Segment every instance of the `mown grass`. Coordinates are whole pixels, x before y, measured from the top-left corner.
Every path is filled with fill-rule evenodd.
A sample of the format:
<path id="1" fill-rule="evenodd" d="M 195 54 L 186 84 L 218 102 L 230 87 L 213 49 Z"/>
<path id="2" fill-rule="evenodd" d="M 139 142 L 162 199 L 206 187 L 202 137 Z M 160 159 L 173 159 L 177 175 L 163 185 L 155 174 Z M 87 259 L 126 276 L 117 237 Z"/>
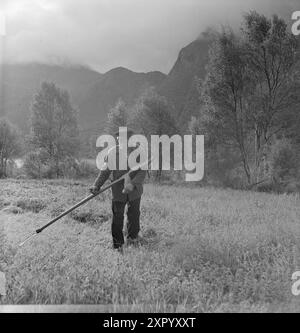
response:
<path id="1" fill-rule="evenodd" d="M 173 311 L 224 312 L 300 311 L 300 299 L 291 294 L 291 274 L 300 268 L 300 200 L 298 195 L 278 195 L 207 188 L 191 188 L 147 185 L 143 199 L 141 219 L 143 235 L 153 241 L 146 246 L 138 248 L 126 248 L 123 256 L 111 249 L 110 223 L 111 213 L 110 194 L 105 193 L 48 229 L 19 250 L 16 246 L 23 238 L 87 194 L 88 184 L 83 182 L 59 181 L 20 181 L 6 180 L 1 182 L 0 202 L 4 203 L 0 212 L 0 219 L 2 226 L 2 253 L 0 257 L 0 267 L 7 275 L 7 297 L 0 302 L 10 304 L 113 304 L 116 311 L 123 305 L 128 305 L 131 311 L 160 311 L 166 309 Z M 22 208 L 22 212 L 16 215 L 7 210 L 8 205 Z"/>

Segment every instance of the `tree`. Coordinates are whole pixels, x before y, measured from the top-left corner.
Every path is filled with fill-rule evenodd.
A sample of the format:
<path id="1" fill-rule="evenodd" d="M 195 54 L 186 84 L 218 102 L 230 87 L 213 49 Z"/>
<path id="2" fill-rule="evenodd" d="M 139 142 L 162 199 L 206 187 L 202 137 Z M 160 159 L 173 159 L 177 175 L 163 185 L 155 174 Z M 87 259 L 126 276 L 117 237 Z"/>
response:
<path id="1" fill-rule="evenodd" d="M 169 135 L 178 134 L 178 129 L 175 121 L 172 115 L 172 111 L 170 106 L 165 98 L 159 95 L 152 89 L 148 89 L 139 99 L 136 104 L 129 121 L 132 127 L 136 127 L 140 129 L 144 135 L 148 136 L 151 135 Z"/>
<path id="2" fill-rule="evenodd" d="M 110 110 L 108 114 L 108 120 L 106 126 L 106 131 L 111 134 L 113 134 L 117 132 L 120 126 L 121 127 L 125 127 L 127 126 L 128 118 L 128 110 L 126 105 L 122 99 L 119 99 L 114 107 L 110 109 Z"/>
<path id="3" fill-rule="evenodd" d="M 207 116 L 206 126 L 213 137 L 218 137 L 220 144 L 233 146 L 239 150 L 245 173 L 249 184 L 256 181 L 259 173 L 260 163 L 271 140 L 278 134 L 287 130 L 293 123 L 296 115 L 295 108 L 300 105 L 300 82 L 298 73 L 296 69 L 299 64 L 297 53 L 299 46 L 295 37 L 288 31 L 286 23 L 275 15 L 271 20 L 255 12 L 250 12 L 244 16 L 244 23 L 241 36 L 237 36 L 230 30 L 224 30 L 215 43 L 210 52 L 210 59 L 207 76 L 203 86 L 202 98 Z"/>
<path id="4" fill-rule="evenodd" d="M 7 164 L 10 159 L 14 157 L 18 153 L 20 149 L 19 134 L 17 129 L 4 118 L 0 119 L 0 178 L 7 176 Z"/>
<path id="5" fill-rule="evenodd" d="M 265 148 L 276 134 L 282 133 L 292 126 L 296 118 L 295 108 L 300 106 L 300 77 L 297 69 L 300 64 L 298 55 L 299 45 L 296 38 L 288 31 L 287 24 L 275 14 L 271 20 L 255 12 L 251 12 L 245 16 L 245 23 L 243 31 L 243 35 L 245 40 L 246 54 L 246 60 L 249 66 L 249 72 L 255 83 L 255 87 L 252 113 L 251 118 L 254 130 L 255 146 L 255 162 L 256 170 L 258 173 L 261 159 L 265 153 Z"/>
<path id="6" fill-rule="evenodd" d="M 206 113 L 206 117 L 205 126 L 209 134 L 209 140 L 221 145 L 228 145 L 232 146 L 240 151 L 241 159 L 248 181 L 251 182 L 251 175 L 248 152 L 248 140 L 251 128 L 249 125 L 246 105 L 253 90 L 252 83 L 247 70 L 247 65 L 243 57 L 242 45 L 239 39 L 230 31 L 224 31 L 219 38 L 214 44 L 210 51 L 210 60 L 208 70 L 208 74 L 203 85 L 203 109 Z"/>
<path id="7" fill-rule="evenodd" d="M 25 155 L 23 168 L 24 168 L 26 175 L 34 179 L 39 179 L 45 177 L 46 174 L 49 169 L 49 166 L 47 166 L 48 158 L 48 154 L 44 151 L 41 149 L 37 149 L 39 150 L 31 151 Z"/>
<path id="8" fill-rule="evenodd" d="M 68 92 L 57 87 L 52 83 L 44 82 L 35 97 L 32 105 L 31 130 L 31 141 L 35 148 L 42 149 L 48 153 L 50 163 L 53 164 L 55 174 L 58 178 L 61 174 L 60 169 L 60 163 L 66 158 L 74 157 L 78 151 L 79 141 L 79 134 L 77 120 L 77 113 L 71 104 Z"/>
<path id="9" fill-rule="evenodd" d="M 153 89 L 149 89 L 141 96 L 137 102 L 133 111 L 129 122 L 132 128 L 138 128 L 142 134 L 146 136 L 149 139 L 151 135 L 156 135 L 160 136 L 165 135 L 171 136 L 175 134 L 179 134 L 178 128 L 172 115 L 171 109 L 167 101 L 164 97 L 158 95 Z M 162 153 L 160 148 L 160 168 L 156 175 L 159 180 L 161 176 Z M 172 151 L 171 154 L 172 157 Z"/>

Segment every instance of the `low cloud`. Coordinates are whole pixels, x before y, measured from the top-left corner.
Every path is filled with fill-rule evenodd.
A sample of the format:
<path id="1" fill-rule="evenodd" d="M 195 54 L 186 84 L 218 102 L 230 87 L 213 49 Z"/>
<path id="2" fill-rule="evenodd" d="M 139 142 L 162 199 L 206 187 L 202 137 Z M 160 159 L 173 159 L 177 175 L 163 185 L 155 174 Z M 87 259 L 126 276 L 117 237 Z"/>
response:
<path id="1" fill-rule="evenodd" d="M 123 66 L 138 71 L 160 70 L 164 72 L 168 72 L 175 60 L 180 49 L 194 39 L 209 26 L 219 27 L 225 24 L 234 26 L 238 25 L 244 12 L 251 10 L 256 10 L 269 15 L 277 13 L 287 17 L 295 10 L 299 10 L 296 5 L 297 0 L 280 1 L 276 0 L 252 0 L 248 1 L 230 0 L 83 0 L 1 0 L 0 9 L 6 13 L 7 26 L 3 52 L 7 61 L 16 62 L 68 62 L 88 65 L 102 72 L 117 66 Z"/>

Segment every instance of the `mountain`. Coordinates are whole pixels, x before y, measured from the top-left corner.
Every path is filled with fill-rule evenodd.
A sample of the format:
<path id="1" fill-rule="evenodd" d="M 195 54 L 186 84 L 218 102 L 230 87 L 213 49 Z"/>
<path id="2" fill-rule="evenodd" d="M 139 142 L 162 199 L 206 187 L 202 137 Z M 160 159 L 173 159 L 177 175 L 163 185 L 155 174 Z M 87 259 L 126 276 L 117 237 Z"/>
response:
<path id="1" fill-rule="evenodd" d="M 35 94 L 43 81 L 52 81 L 58 86 L 69 91 L 73 104 L 79 109 L 80 123 L 86 132 L 98 132 L 104 126 L 109 109 L 121 98 L 131 106 L 144 90 L 153 86 L 159 94 L 166 97 L 173 106 L 175 118 L 182 128 L 198 110 L 199 103 L 197 85 L 198 79 L 204 79 L 206 72 L 205 68 L 208 61 L 208 52 L 211 39 L 203 35 L 182 49 L 173 67 L 168 75 L 155 71 L 147 73 L 137 73 L 122 67 L 115 68 L 103 74 L 82 66 L 66 66 L 39 64 L 35 63 L 29 64 L 7 64 L 0 66 L 0 116 L 6 116 L 21 129 L 27 132 L 29 128 L 30 105 Z"/>
<path id="2" fill-rule="evenodd" d="M 146 73 L 137 73 L 122 67 L 113 69 L 103 75 L 101 80 L 96 83 L 89 91 L 86 97 L 79 106 L 80 107 L 83 127 L 87 128 L 93 124 L 93 128 L 103 128 L 107 118 L 107 114 L 110 108 L 114 106 L 117 101 L 121 98 L 126 103 L 130 105 L 137 99 L 144 90 L 150 87 L 157 87 L 161 85 L 166 76 L 165 74 L 157 71 Z"/>
<path id="3" fill-rule="evenodd" d="M 39 64 L 7 64 L 0 67 L 1 86 L 0 87 L 0 116 L 6 116 L 21 129 L 27 132 L 29 128 L 30 105 L 35 94 L 43 81 L 50 81 L 55 83 L 59 87 L 69 91 L 73 103 L 79 110 L 79 116 L 82 127 L 86 130 L 101 129 L 106 120 L 109 109 L 121 98 L 129 104 L 132 104 L 137 97 L 147 88 L 153 86 L 159 86 L 167 75 L 158 72 L 142 73 L 137 73 L 121 67 L 113 69 L 103 75 L 85 67 L 49 65 Z"/>
<path id="4" fill-rule="evenodd" d="M 181 50 L 177 59 L 173 67 L 167 77 L 159 88 L 159 93 L 167 98 L 169 102 L 173 104 L 175 110 L 174 116 L 180 124 L 185 124 L 189 121 L 191 116 L 197 112 L 197 108 L 199 104 L 198 97 L 197 83 L 198 79 L 204 79 L 206 72 L 206 66 L 208 62 L 209 46 L 210 48 L 211 40 L 207 35 L 202 35 L 199 38 L 188 45 Z"/>
<path id="5" fill-rule="evenodd" d="M 50 81 L 55 83 L 60 87 L 69 91 L 72 101 L 77 106 L 87 93 L 91 86 L 99 80 L 101 80 L 101 74 L 85 67 L 77 66 L 66 66 L 48 65 L 32 63 L 33 64 L 6 64 L 1 66 L 0 73 L 1 80 L 0 93 L 0 116 L 6 116 L 21 129 L 27 131 L 29 125 L 30 105 L 35 94 L 43 81 Z"/>

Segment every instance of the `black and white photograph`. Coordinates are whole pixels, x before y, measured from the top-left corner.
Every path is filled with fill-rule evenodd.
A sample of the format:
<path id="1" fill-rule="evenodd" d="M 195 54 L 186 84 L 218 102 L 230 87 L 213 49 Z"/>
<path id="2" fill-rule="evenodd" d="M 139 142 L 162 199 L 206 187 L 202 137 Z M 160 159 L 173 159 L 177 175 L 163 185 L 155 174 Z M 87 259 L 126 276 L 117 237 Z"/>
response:
<path id="1" fill-rule="evenodd" d="M 99 313 L 99 328 L 123 328 L 133 331 L 139 328 L 199 328 L 202 313 L 300 313 L 300 0 L 0 0 L 0 313 Z M 139 322 L 133 314 L 154 314 Z M 132 314 L 131 320 L 119 320 L 117 314 Z"/>

